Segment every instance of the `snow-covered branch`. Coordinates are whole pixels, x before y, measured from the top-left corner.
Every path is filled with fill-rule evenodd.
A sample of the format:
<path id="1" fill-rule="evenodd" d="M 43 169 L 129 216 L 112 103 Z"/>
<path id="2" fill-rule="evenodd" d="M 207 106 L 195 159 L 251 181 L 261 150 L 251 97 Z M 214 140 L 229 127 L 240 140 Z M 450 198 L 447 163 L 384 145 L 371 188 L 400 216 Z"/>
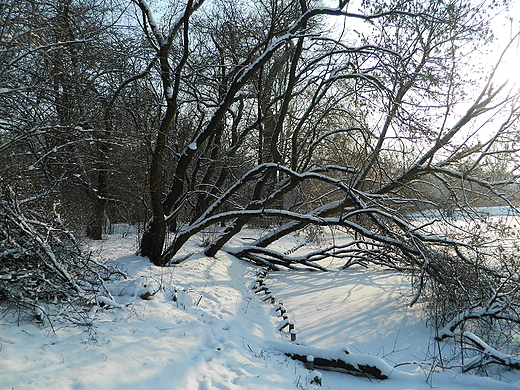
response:
<path id="1" fill-rule="evenodd" d="M 490 346 L 477 336 L 471 332 L 463 332 L 463 338 L 480 351 L 480 355 L 476 355 L 470 362 L 465 364 L 463 368 L 463 372 L 467 372 L 482 367 L 483 365 L 492 363 L 501 365 L 513 369 L 520 370 L 520 359 L 510 355 L 501 352 Z"/>
<path id="2" fill-rule="evenodd" d="M 110 267 L 92 262 L 82 254 L 72 234 L 65 229 L 58 215 L 54 213 L 54 221 L 44 221 L 29 217 L 20 209 L 13 191 L 9 188 L 0 188 L 0 211 L 3 217 L 0 221 L 0 257 L 2 261 L 2 269 L 0 273 L 0 293 L 9 304 L 17 304 L 35 311 L 41 322 L 46 315 L 39 303 L 64 302 L 77 302 L 83 305 L 91 303 L 91 299 L 103 284 L 103 279 L 111 277 L 112 271 Z"/>

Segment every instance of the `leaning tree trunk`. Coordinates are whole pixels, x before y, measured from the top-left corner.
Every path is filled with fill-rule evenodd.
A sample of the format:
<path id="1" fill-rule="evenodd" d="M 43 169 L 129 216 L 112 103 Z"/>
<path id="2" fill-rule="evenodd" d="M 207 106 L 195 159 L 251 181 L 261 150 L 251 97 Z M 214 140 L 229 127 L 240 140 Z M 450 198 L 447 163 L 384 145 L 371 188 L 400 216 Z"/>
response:
<path id="1" fill-rule="evenodd" d="M 189 0 L 184 15 L 177 26 L 184 25 L 183 36 L 183 55 L 173 72 L 173 78 L 169 57 L 170 49 L 177 29 L 173 30 L 166 40 L 158 29 L 150 15 L 150 10 L 145 2 L 138 2 L 144 14 L 148 16 L 148 20 L 159 46 L 157 57 L 159 58 L 162 84 L 167 106 L 166 112 L 161 122 L 153 155 L 149 175 L 150 193 L 152 209 L 152 219 L 149 223 L 141 240 L 140 255 L 147 257 L 156 265 L 162 265 L 162 255 L 166 234 L 166 215 L 172 210 L 163 204 L 163 192 L 164 188 L 163 177 L 163 162 L 168 136 L 178 109 L 178 96 L 180 88 L 181 73 L 188 58 L 188 19 L 195 8 L 192 0 Z"/>

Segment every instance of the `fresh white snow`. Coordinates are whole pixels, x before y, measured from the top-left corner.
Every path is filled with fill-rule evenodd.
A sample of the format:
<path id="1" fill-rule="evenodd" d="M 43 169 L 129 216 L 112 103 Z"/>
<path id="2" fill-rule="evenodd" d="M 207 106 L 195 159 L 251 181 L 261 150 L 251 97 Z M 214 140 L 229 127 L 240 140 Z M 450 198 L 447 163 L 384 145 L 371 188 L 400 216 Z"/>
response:
<path id="1" fill-rule="evenodd" d="M 220 252 L 215 259 L 201 255 L 200 238 L 190 241 L 179 255 L 195 252 L 189 259 L 174 267 L 160 268 L 135 255 L 136 237 L 132 234 L 115 234 L 100 242 L 89 241 L 84 244 L 98 260 L 117 265 L 129 275 L 128 279 L 105 283 L 108 291 L 98 297 L 99 304 L 84 321 L 93 324 L 89 326 L 55 324 L 55 332 L 34 322 L 19 321 L 15 313 L 5 313 L 0 320 L 0 389 L 126 389 L 153 390 L 172 389 L 348 389 L 415 390 L 438 389 L 514 389 L 520 387 L 520 375 L 516 372 L 505 372 L 500 381 L 461 373 L 457 369 L 435 373 L 421 362 L 433 353 L 432 331 L 422 320 L 420 306 L 409 308 L 410 290 L 405 278 L 390 271 L 358 269 L 341 270 L 338 264 L 331 263 L 332 272 L 286 271 L 268 274 L 263 280 L 277 303 L 264 302 L 265 292 L 254 293 L 253 289 L 261 269 Z M 278 302 L 282 302 L 289 320 L 294 322 L 298 344 L 306 344 L 310 350 L 328 351 L 331 356 L 344 348 L 351 352 L 351 359 L 377 364 L 382 358 L 390 368 L 390 379 L 382 381 L 327 371 L 309 372 L 302 363 L 286 357 L 280 350 L 292 348 L 288 329 L 278 330 L 283 321 Z M 282 251 L 294 246 L 301 237 L 293 237 L 279 244 Z M 249 239 L 259 233 L 251 230 L 244 233 Z M 323 386 L 309 382 L 318 377 Z"/>

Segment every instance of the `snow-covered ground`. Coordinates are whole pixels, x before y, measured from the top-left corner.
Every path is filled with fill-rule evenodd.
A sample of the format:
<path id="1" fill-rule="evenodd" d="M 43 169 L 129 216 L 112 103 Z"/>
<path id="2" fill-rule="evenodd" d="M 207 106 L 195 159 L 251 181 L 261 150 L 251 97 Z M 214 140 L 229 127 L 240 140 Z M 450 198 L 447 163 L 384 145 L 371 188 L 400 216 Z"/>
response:
<path id="1" fill-rule="evenodd" d="M 15 314 L 4 315 L 0 321 L 0 389 L 155 389 L 318 389 L 308 381 L 309 372 L 302 363 L 287 358 L 279 349 L 291 344 L 288 333 L 277 331 L 282 321 L 273 304 L 263 302 L 264 294 L 252 291 L 261 269 L 221 253 L 215 258 L 204 257 L 196 239 L 184 249 L 185 253 L 196 252 L 188 260 L 174 267 L 160 268 L 152 266 L 147 260 L 134 255 L 136 244 L 136 236 L 116 234 L 100 242 L 85 243 L 97 258 L 117 265 L 128 274 L 129 279 L 106 284 L 115 304 L 92 310 L 85 322 L 91 322 L 91 326 L 56 325 L 55 332 L 34 323 L 18 322 Z M 520 375 L 515 372 L 505 372 L 500 381 L 460 373 L 456 370 L 435 373 L 423 364 L 399 364 L 426 360 L 432 353 L 432 330 L 422 321 L 421 307 L 408 308 L 410 292 L 407 281 L 401 276 L 385 270 L 341 269 L 332 263 L 330 272 L 289 271 L 269 274 L 264 280 L 278 303 L 282 300 L 290 320 L 295 322 L 297 342 L 327 350 L 346 347 L 354 354 L 368 354 L 382 358 L 393 368 L 388 380 L 377 380 L 331 372 L 322 372 L 322 389 L 370 389 L 393 390 L 416 389 L 512 389 L 520 387 Z M 146 292 L 153 293 L 153 299 L 147 300 L 140 298 Z M 294 246 L 296 237 L 279 245 Z M 253 237 L 256 231 L 247 231 L 246 236 Z M 104 302 L 110 302 L 107 293 Z"/>

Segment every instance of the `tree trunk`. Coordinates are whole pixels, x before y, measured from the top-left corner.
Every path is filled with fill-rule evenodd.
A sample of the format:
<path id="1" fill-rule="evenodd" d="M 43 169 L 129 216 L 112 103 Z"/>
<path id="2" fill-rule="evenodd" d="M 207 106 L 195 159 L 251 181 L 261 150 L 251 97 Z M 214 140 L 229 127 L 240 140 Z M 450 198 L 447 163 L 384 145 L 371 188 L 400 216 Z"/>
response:
<path id="1" fill-rule="evenodd" d="M 107 200 L 107 166 L 102 167 L 98 168 L 98 178 L 97 199 L 94 206 L 94 210 L 87 229 L 87 235 L 90 239 L 95 240 L 101 240 L 103 231 L 104 220 L 106 212 Z"/>
<path id="2" fill-rule="evenodd" d="M 153 264 L 160 266 L 164 265 L 162 261 L 162 254 L 166 233 L 166 224 L 164 218 L 160 219 L 154 217 L 145 231 L 141 240 L 140 251 L 141 256 L 148 257 Z"/>

